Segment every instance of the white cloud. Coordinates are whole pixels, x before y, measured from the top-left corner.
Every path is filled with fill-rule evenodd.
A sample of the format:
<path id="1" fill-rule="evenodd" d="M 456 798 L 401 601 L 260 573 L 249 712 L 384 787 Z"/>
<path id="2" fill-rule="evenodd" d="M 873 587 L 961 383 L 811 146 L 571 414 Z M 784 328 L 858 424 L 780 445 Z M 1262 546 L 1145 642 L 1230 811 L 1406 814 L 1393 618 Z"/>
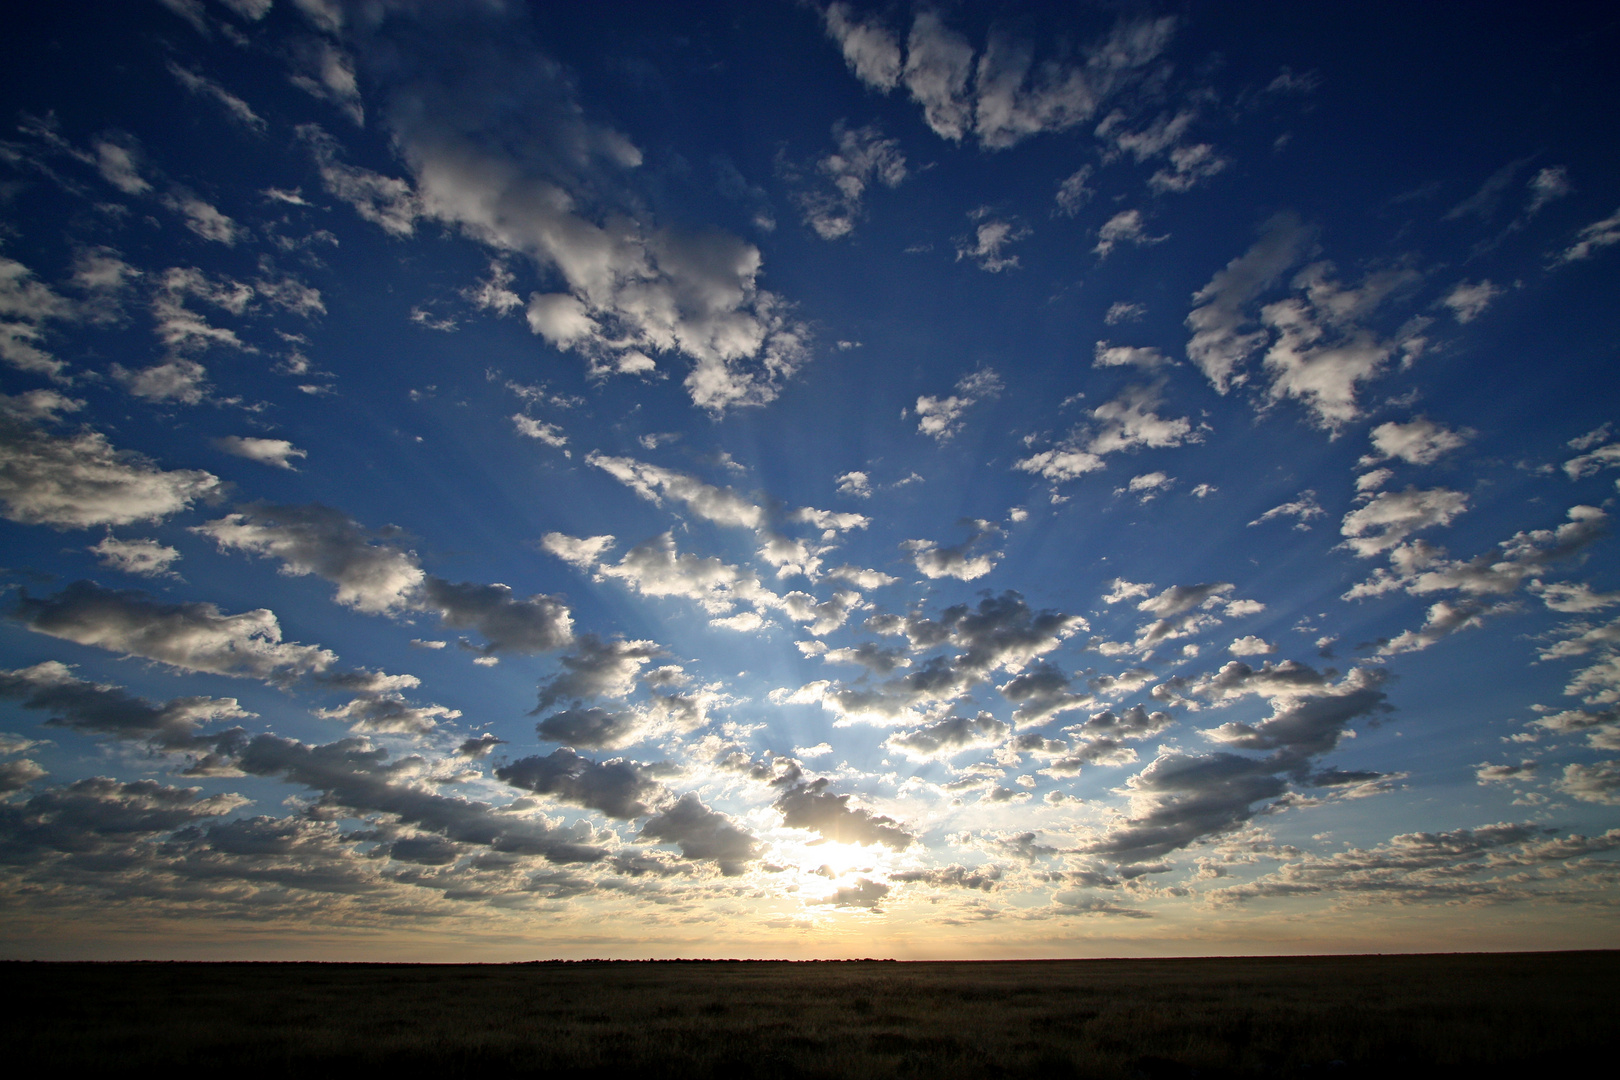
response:
<path id="1" fill-rule="evenodd" d="M 561 448 L 567 444 L 568 439 L 559 425 L 549 422 L 539 421 L 520 413 L 513 415 L 512 419 L 518 432 L 526 437 L 533 438 L 555 448 Z"/>
<path id="2" fill-rule="evenodd" d="M 1127 386 L 1116 398 L 1091 410 L 1091 422 L 1075 428 L 1056 448 L 1040 452 L 1015 463 L 1015 468 L 1040 475 L 1054 482 L 1066 481 L 1103 468 L 1108 454 L 1145 448 L 1167 448 L 1198 441 L 1199 436 L 1187 418 L 1166 419 L 1157 414 L 1162 384 Z"/>
<path id="3" fill-rule="evenodd" d="M 1423 417 L 1419 417 L 1407 423 L 1386 422 L 1372 429 L 1370 437 L 1377 454 L 1361 458 L 1361 466 L 1372 465 L 1389 458 L 1397 458 L 1410 464 L 1421 465 L 1433 464 L 1446 454 L 1465 445 L 1475 433 L 1468 429 L 1453 431 Z"/>
<path id="4" fill-rule="evenodd" d="M 137 576 L 154 577 L 169 575 L 172 564 L 180 559 L 180 551 L 152 539 L 135 539 L 121 540 L 109 535 L 88 550 L 96 553 L 103 564 L 119 571 Z"/>
<path id="5" fill-rule="evenodd" d="M 1587 259 L 1600 249 L 1620 243 L 1620 209 L 1613 214 L 1586 226 L 1578 233 L 1576 241 L 1559 254 L 1556 262 L 1565 263 Z"/>
<path id="6" fill-rule="evenodd" d="M 1224 171 L 1230 161 L 1215 152 L 1214 147 L 1206 142 L 1194 145 L 1179 147 L 1170 152 L 1170 167 L 1158 170 L 1148 179 L 1149 187 L 1157 193 L 1173 192 L 1180 193 L 1190 190 L 1199 183 Z"/>
<path id="7" fill-rule="evenodd" d="M 1093 366 L 1098 368 L 1131 366 L 1150 371 L 1174 363 L 1156 348 L 1148 347 L 1114 346 L 1106 341 L 1099 340 L 1095 345 Z"/>
<path id="8" fill-rule="evenodd" d="M 1273 654 L 1277 652 L 1277 646 L 1267 642 L 1258 636 L 1249 635 L 1235 639 L 1228 647 L 1228 652 L 1234 656 L 1241 657 Z"/>
<path id="9" fill-rule="evenodd" d="M 170 209 L 183 216 L 187 228 L 199 237 L 231 247 L 249 235 L 248 231 L 211 204 L 188 192 L 181 190 L 164 198 L 164 204 Z"/>
<path id="10" fill-rule="evenodd" d="M 918 431 L 942 443 L 948 441 L 961 430 L 962 416 L 966 409 L 982 400 L 997 397 L 1004 387 L 999 376 L 992 368 L 982 368 L 959 379 L 955 387 L 956 393 L 947 397 L 919 396 L 915 408 L 918 419 Z"/>
<path id="11" fill-rule="evenodd" d="M 1169 234 L 1155 237 L 1147 235 L 1144 231 L 1141 210 L 1132 209 L 1117 212 L 1098 229 L 1098 242 L 1092 250 L 1101 258 L 1106 258 L 1116 246 L 1128 242 L 1138 246 L 1153 245 L 1169 239 Z"/>
<path id="12" fill-rule="evenodd" d="M 1085 165 L 1058 183 L 1055 199 L 1060 213 L 1072 218 L 1095 195 L 1094 189 L 1087 187 L 1086 183 L 1092 172 L 1091 165 Z"/>
<path id="13" fill-rule="evenodd" d="M 972 236 L 958 240 L 956 248 L 956 260 L 967 258 L 974 259 L 982 270 L 994 273 L 1019 267 L 1018 255 L 1003 255 L 1005 246 L 1023 239 L 1030 234 L 1030 229 L 1010 221 L 991 217 L 986 220 L 987 210 L 981 208 L 968 215 L 979 222 Z"/>
<path id="14" fill-rule="evenodd" d="M 1502 295 L 1506 290 L 1486 279 L 1477 283 L 1459 282 L 1442 298 L 1441 303 L 1451 310 L 1457 322 L 1466 324 L 1472 321 L 1484 312 L 1496 298 Z"/>
<path id="15" fill-rule="evenodd" d="M 593 452 L 586 457 L 587 463 L 601 469 L 628 487 L 642 498 L 659 505 L 663 498 L 672 498 L 684 503 L 696 514 L 717 524 L 758 530 L 766 522 L 763 508 L 743 498 L 730 489 L 718 488 L 681 473 L 628 458 L 619 458 Z"/>
<path id="16" fill-rule="evenodd" d="M 895 35 L 874 20 L 859 21 L 855 19 L 849 5 L 840 1 L 828 4 L 823 14 L 828 35 L 838 43 L 851 70 L 862 82 L 886 93 L 898 86 L 902 65 L 901 48 Z"/>
<path id="17" fill-rule="evenodd" d="M 1261 237 L 1245 254 L 1232 260 L 1192 297 L 1195 305 L 1185 322 L 1193 332 L 1187 346 L 1187 354 L 1220 394 L 1246 381 L 1248 375 L 1239 369 L 1245 360 L 1269 338 L 1265 331 L 1245 329 L 1253 322 L 1245 309 L 1303 256 L 1310 239 L 1311 232 L 1292 213 L 1281 213 L 1268 220 L 1261 230 Z"/>
<path id="18" fill-rule="evenodd" d="M 1116 301 L 1109 306 L 1104 320 L 1107 325 L 1116 325 L 1123 322 L 1132 321 L 1139 321 L 1146 313 L 1147 308 L 1144 304 L 1124 301 Z"/>
<path id="19" fill-rule="evenodd" d="M 1297 499 L 1274 507 L 1248 523 L 1250 528 L 1280 517 L 1291 517 L 1295 519 L 1294 528 L 1301 531 L 1309 531 L 1309 521 L 1324 516 L 1325 512 L 1316 501 L 1316 491 L 1307 489 L 1301 492 Z"/>
<path id="20" fill-rule="evenodd" d="M 68 365 L 39 347 L 48 320 L 69 318 L 74 313 L 70 302 L 36 279 L 29 269 L 17 261 L 0 256 L 0 359 L 20 370 L 32 372 L 63 382 Z"/>
<path id="21" fill-rule="evenodd" d="M 413 553 L 399 549 L 388 535 L 372 536 L 338 510 L 318 505 L 302 506 L 272 506 L 261 503 L 197 527 L 193 531 L 214 540 L 222 550 L 233 549 L 282 561 L 282 573 L 291 576 L 315 575 L 338 586 L 336 602 L 365 612 L 380 613 L 416 607 L 414 598 L 425 577 Z"/>
<path id="22" fill-rule="evenodd" d="M 1551 166 L 1540 169 L 1527 184 L 1532 194 L 1525 211 L 1526 216 L 1533 216 L 1550 203 L 1566 196 L 1574 190 L 1568 178 L 1567 169 L 1563 166 Z"/>
<path id="23" fill-rule="evenodd" d="M 364 126 L 365 113 L 352 57 L 340 47 L 325 39 L 305 39 L 294 46 L 293 57 L 297 69 L 288 77 L 294 85 L 316 98 L 333 104 L 347 118 L 357 126 Z"/>
<path id="24" fill-rule="evenodd" d="M 307 457 L 307 451 L 297 448 L 288 440 L 255 437 L 227 436 L 216 440 L 216 445 L 226 453 L 276 467 L 295 471 L 290 459 Z"/>
<path id="25" fill-rule="evenodd" d="M 1371 557 L 1396 547 L 1414 532 L 1433 527 L 1446 525 L 1467 509 L 1468 497 L 1462 492 L 1441 488 L 1423 490 L 1409 488 L 1401 492 L 1380 492 L 1365 505 L 1346 514 L 1341 525 L 1341 534 L 1347 538 L 1343 544 L 1362 558 Z"/>
<path id="26" fill-rule="evenodd" d="M 1272 379 L 1268 395 L 1273 402 L 1292 397 L 1301 401 L 1320 425 L 1333 431 L 1361 414 L 1355 398 L 1358 385 L 1379 375 L 1400 342 L 1381 339 L 1359 323 L 1392 293 L 1416 282 L 1420 276 L 1412 270 L 1389 270 L 1369 274 L 1357 288 L 1346 288 L 1332 279 L 1332 264 L 1321 261 L 1302 270 L 1292 283 L 1297 295 L 1263 307 L 1261 322 L 1276 334 L 1263 362 Z"/>
<path id="27" fill-rule="evenodd" d="M 884 138 L 875 124 L 852 129 L 839 122 L 832 127 L 838 150 L 817 160 L 816 171 L 830 184 L 831 190 L 806 190 L 797 195 L 804 219 L 822 239 L 830 240 L 849 235 L 862 215 L 862 201 L 867 188 L 875 182 L 893 189 L 907 178 L 906 164 L 897 140 Z"/>
<path id="28" fill-rule="evenodd" d="M 324 672 L 337 660 L 335 654 L 321 647 L 282 642 L 282 631 L 274 613 L 263 608 L 226 616 L 213 603 L 163 603 L 137 593 L 112 591 L 88 581 L 78 581 L 48 598 L 25 597 L 18 603 L 17 618 L 30 630 L 76 643 L 149 659 L 187 671 L 251 677 L 279 681 L 305 674 Z"/>
<path id="29" fill-rule="evenodd" d="M 869 498 L 872 493 L 870 479 L 867 473 L 859 471 L 852 471 L 839 475 L 836 479 L 838 493 L 860 498 Z"/>
<path id="30" fill-rule="evenodd" d="M 219 84 L 170 60 L 166 66 L 170 74 L 190 92 L 195 95 L 212 99 L 223 108 L 228 116 L 251 129 L 262 133 L 266 127 L 266 121 L 256 113 L 249 104 L 231 93 Z"/>
<path id="31" fill-rule="evenodd" d="M 161 520 L 189 507 L 195 500 L 213 497 L 220 489 L 220 478 L 201 470 L 165 471 L 142 455 L 115 449 L 101 433 L 85 428 L 65 437 L 54 436 L 34 424 L 8 418 L 0 410 L 0 502 L 4 502 L 4 516 L 16 522 L 74 528 Z"/>

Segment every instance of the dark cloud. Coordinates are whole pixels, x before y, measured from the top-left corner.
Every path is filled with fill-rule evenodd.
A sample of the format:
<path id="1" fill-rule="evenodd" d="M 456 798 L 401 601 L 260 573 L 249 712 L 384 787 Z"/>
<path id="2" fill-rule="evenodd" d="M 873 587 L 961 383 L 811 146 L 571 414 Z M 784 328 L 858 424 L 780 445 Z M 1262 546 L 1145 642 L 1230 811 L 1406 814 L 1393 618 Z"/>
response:
<path id="1" fill-rule="evenodd" d="M 621 759 L 597 763 L 564 746 L 546 757 L 534 756 L 523 758 L 496 769 L 496 776 L 510 785 L 599 811 L 611 817 L 627 820 L 652 813 L 652 807 L 665 797 L 666 789 L 637 764 Z"/>
<path id="2" fill-rule="evenodd" d="M 181 697 L 157 705 L 115 686 L 77 679 L 68 667 L 54 660 L 23 669 L 0 672 L 0 697 L 18 700 L 24 708 L 50 712 L 46 725 L 92 732 L 122 739 L 147 740 L 168 750 L 197 746 L 196 727 L 213 720 L 245 718 L 254 715 L 241 708 L 235 698 Z"/>
<path id="3" fill-rule="evenodd" d="M 1000 867 L 993 865 L 969 868 L 956 863 L 942 868 L 901 872 L 890 875 L 890 881 L 925 884 L 936 887 L 950 887 L 994 891 L 999 885 L 1003 872 Z"/>
<path id="4" fill-rule="evenodd" d="M 758 857 L 761 847 L 751 834 L 735 825 L 729 817 L 704 805 L 695 794 L 688 793 L 643 825 L 640 835 L 643 840 L 677 844 L 684 858 L 691 860 L 714 860 L 724 875 L 733 876 L 741 873 L 746 863 Z"/>
<path id="5" fill-rule="evenodd" d="M 809 901 L 810 903 L 876 910 L 881 902 L 891 890 L 887 884 L 860 877 L 854 885 L 841 887 L 835 890 L 833 894 L 821 900 Z"/>
<path id="6" fill-rule="evenodd" d="M 575 640 L 573 652 L 559 659 L 564 670 L 540 685 L 538 713 L 563 700 L 579 701 L 600 696 L 623 698 L 633 690 L 636 678 L 645 664 L 666 654 L 661 647 L 651 641 L 603 640 L 592 634 L 584 634 Z"/>
<path id="7" fill-rule="evenodd" d="M 477 650 L 486 655 L 497 653 L 533 654 L 563 647 L 572 641 L 572 618 L 568 608 L 556 598 L 541 594 L 519 599 L 510 587 L 500 584 L 452 583 L 430 575 L 423 582 L 424 604 L 438 611 L 445 625 L 454 629 L 475 629 L 486 638 L 486 643 Z"/>
<path id="8" fill-rule="evenodd" d="M 774 804 L 788 827 L 806 829 L 817 832 L 828 840 L 865 845 L 879 844 L 903 851 L 918 839 L 892 818 L 874 814 L 866 809 L 849 807 L 850 795 L 827 793 L 830 780 L 823 778 L 793 786 L 783 793 Z"/>
<path id="9" fill-rule="evenodd" d="M 554 862 L 595 862 L 607 855 L 603 848 L 576 842 L 540 820 L 497 808 L 482 802 L 441 795 L 413 782 L 423 763 L 413 757 L 387 763 L 388 752 L 361 738 L 348 738 L 327 744 L 311 745 L 263 733 L 247 741 L 236 760 L 237 767 L 251 775 L 275 777 L 321 792 L 325 802 L 361 813 L 393 814 L 399 821 L 462 843 L 475 844 L 518 855 L 541 855 Z"/>
<path id="10" fill-rule="evenodd" d="M 1011 732 L 1011 728 L 987 712 L 981 712 L 975 717 L 950 716 L 936 723 L 908 732 L 892 734 L 883 744 L 915 758 L 948 757 L 971 748 L 997 744 Z"/>
<path id="11" fill-rule="evenodd" d="M 284 641 L 275 613 L 263 608 L 234 615 L 223 614 L 215 605 L 201 602 L 173 603 L 158 601 L 140 592 L 108 590 L 89 580 L 80 580 L 50 598 L 33 598 L 23 591 L 12 616 L 32 631 L 127 655 L 139 656 L 185 670 L 286 681 L 300 675 L 324 671 L 337 660 L 331 650 Z"/>

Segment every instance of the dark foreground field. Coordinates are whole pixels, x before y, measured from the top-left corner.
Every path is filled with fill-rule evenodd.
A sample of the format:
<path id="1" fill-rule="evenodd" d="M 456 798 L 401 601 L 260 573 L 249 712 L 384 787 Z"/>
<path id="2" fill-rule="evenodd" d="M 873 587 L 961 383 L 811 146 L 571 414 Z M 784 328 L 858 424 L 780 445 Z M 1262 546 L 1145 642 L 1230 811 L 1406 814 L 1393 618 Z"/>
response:
<path id="1" fill-rule="evenodd" d="M 5 1010 L 5 1056 L 14 1070 L 75 1068 L 119 1073 L 161 1065 L 226 1070 L 226 1077 L 433 1072 L 445 1076 L 666 1077 L 951 1077 L 1525 1076 L 1563 1069 L 1609 1071 L 1619 1044 L 1620 952 L 1538 954 L 950 963 L 602 962 L 451 966 L 326 964 L 0 964 L 14 1003 Z"/>

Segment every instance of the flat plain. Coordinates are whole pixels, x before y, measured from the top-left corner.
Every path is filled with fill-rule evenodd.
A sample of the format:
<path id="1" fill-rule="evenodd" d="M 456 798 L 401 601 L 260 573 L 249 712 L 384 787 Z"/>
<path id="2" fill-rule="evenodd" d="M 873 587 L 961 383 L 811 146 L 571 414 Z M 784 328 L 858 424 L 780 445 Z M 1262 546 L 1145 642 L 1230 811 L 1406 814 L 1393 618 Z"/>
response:
<path id="1" fill-rule="evenodd" d="M 4 1023 L 8 1059 L 26 1067 L 123 1073 L 163 1066 L 227 1070 L 233 1077 L 432 1072 L 440 1076 L 657 1077 L 1168 1077 L 1517 1076 L 1611 1061 L 1620 1045 L 1613 1004 L 1620 999 L 1620 951 L 1550 953 L 961 962 L 595 961 L 465 965 L 270 963 L 0 963 L 14 997 Z"/>

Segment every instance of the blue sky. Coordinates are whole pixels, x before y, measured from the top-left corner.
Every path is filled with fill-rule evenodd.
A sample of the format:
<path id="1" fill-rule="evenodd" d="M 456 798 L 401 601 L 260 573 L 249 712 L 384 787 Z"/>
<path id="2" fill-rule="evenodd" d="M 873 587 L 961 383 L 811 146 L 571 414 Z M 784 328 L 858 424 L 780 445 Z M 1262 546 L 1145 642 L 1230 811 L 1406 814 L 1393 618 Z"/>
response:
<path id="1" fill-rule="evenodd" d="M 159 0 L 16 16 L 0 88 L 0 567 L 0 885 L 9 955 L 498 959 L 678 955 L 972 957 L 1612 946 L 1620 827 L 1620 586 L 1615 545 L 1620 235 L 1613 24 L 1583 6 L 1309 10 L 1287 5 L 538 5 Z"/>

